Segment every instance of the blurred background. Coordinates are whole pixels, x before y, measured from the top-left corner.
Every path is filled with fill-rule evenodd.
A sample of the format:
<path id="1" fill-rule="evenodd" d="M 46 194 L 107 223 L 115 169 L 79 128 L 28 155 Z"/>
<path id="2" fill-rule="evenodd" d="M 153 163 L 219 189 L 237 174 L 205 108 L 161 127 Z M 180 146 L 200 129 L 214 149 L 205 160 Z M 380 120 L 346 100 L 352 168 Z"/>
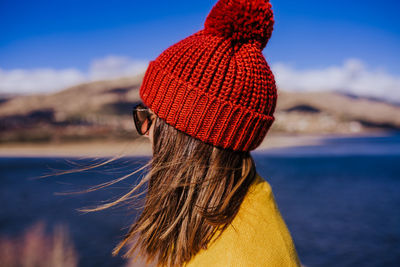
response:
<path id="1" fill-rule="evenodd" d="M 93 266 L 145 266 L 141 262 L 133 264 L 119 257 L 111 257 L 111 251 L 122 238 L 137 213 L 123 207 L 86 214 L 79 213 L 76 209 L 111 199 L 128 191 L 140 176 L 135 175 L 119 184 L 100 191 L 76 195 L 57 195 L 56 192 L 83 189 L 114 179 L 135 170 L 151 157 L 151 145 L 147 139 L 137 135 L 131 116 L 133 106 L 140 101 L 139 88 L 148 63 L 171 45 L 203 28 L 204 20 L 216 1 L 121 1 L 12 1 L 2 0 L 0 5 L 0 199 L 3 203 L 0 218 L 0 266 Z M 400 2 L 392 0 L 365 1 L 305 1 L 271 0 L 275 16 L 274 32 L 263 53 L 275 76 L 278 87 L 278 100 L 274 123 L 260 147 L 252 152 L 258 171 L 272 186 L 278 205 L 292 235 L 302 263 L 307 266 L 400 266 L 400 50 Z M 102 162 L 116 155 L 124 156 L 109 164 L 81 173 L 33 179 L 57 170 L 65 170 Z"/>

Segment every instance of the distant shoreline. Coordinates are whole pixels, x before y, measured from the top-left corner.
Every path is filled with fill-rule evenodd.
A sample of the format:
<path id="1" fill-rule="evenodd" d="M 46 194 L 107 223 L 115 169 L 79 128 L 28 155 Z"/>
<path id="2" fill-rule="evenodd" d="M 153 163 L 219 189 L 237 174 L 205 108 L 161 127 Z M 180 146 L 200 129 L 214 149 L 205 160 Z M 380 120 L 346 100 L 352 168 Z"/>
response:
<path id="1" fill-rule="evenodd" d="M 0 157 L 89 157 L 110 157 L 119 155 L 126 157 L 152 156 L 151 145 L 147 139 L 141 139 L 142 141 L 132 140 L 134 141 L 96 141 L 69 143 L 57 143 L 37 144 L 33 143 L 3 144 L 0 145 Z M 382 132 L 380 133 L 337 134 L 273 134 L 267 135 L 261 145 L 254 151 L 259 152 L 266 151 L 273 148 L 279 148 L 301 146 L 306 146 L 321 145 L 324 140 L 328 138 L 343 137 L 383 136 L 387 136 L 387 133 Z"/>

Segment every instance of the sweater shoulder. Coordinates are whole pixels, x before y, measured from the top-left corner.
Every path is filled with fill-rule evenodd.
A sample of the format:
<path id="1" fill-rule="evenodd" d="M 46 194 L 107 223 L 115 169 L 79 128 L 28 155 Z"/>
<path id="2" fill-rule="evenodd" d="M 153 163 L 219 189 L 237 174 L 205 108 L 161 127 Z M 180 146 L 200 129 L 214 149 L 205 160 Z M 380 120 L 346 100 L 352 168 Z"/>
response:
<path id="1" fill-rule="evenodd" d="M 299 266 L 297 254 L 289 231 L 281 215 L 275 200 L 270 184 L 258 174 L 257 175 L 248 190 L 237 214 L 232 222 L 218 238 L 213 237 L 207 249 L 201 251 L 189 262 L 188 267 L 201 266 L 289 266 Z"/>

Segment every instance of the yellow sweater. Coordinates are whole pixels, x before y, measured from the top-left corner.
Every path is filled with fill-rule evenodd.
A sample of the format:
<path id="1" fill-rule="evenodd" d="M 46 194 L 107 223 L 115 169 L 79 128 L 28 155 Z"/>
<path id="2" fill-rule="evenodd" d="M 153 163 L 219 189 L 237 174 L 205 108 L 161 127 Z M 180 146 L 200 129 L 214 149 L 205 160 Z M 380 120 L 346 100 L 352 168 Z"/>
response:
<path id="1" fill-rule="evenodd" d="M 250 187 L 235 218 L 218 239 L 215 240 L 216 235 L 212 238 L 207 249 L 199 251 L 184 267 L 255 267 L 266 266 L 273 267 L 277 266 L 282 267 L 300 266 L 299 259 L 292 238 L 277 206 L 270 184 L 258 175 Z"/>

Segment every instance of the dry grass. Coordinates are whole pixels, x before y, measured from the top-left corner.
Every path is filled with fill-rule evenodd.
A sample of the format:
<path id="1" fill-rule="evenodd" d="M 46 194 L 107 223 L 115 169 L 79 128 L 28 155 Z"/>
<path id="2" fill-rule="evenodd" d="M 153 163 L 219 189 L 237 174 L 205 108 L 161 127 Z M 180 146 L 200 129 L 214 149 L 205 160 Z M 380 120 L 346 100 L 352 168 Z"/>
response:
<path id="1" fill-rule="evenodd" d="M 11 267 L 52 267 L 56 266 L 61 267 L 73 267 L 78 266 L 78 255 L 69 236 L 67 227 L 63 224 L 59 224 L 54 227 L 53 233 L 49 235 L 45 233 L 45 224 L 43 221 L 39 221 L 27 229 L 22 235 L 15 237 L 0 237 L 0 267 Z"/>

